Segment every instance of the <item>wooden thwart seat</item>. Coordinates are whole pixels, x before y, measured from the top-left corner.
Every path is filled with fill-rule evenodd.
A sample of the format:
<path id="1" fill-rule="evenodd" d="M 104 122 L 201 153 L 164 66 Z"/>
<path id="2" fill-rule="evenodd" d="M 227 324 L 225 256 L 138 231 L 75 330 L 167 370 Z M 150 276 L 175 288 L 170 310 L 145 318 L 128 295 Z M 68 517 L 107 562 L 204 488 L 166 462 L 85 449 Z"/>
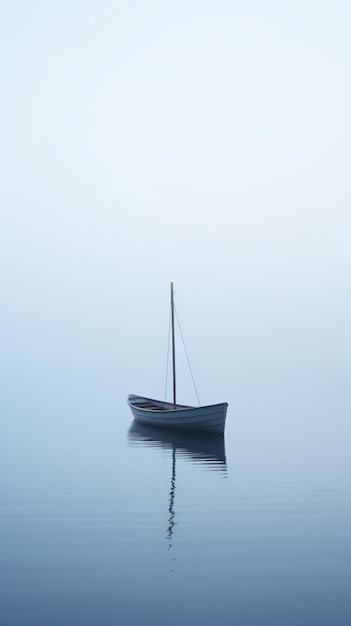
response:
<path id="1" fill-rule="evenodd" d="M 145 403 L 136 403 L 136 406 L 138 406 L 138 408 L 148 409 L 161 411 L 165 410 L 165 408 L 161 406 L 151 403 L 147 403 L 143 402 Z"/>

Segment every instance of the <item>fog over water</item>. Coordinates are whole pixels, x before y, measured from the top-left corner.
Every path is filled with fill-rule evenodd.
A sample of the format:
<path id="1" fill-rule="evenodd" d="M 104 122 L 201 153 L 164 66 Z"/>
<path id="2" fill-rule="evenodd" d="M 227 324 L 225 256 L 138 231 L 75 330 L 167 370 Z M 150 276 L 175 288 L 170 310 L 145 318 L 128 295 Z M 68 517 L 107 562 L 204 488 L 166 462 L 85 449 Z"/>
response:
<path id="1" fill-rule="evenodd" d="M 0 614 L 3 625 L 139 624 L 195 621 L 248 625 L 347 624 L 350 619 L 347 586 L 350 580 L 350 265 L 350 4 L 346 2 L 213 2 L 63 1 L 56 6 L 35 0 L 30 3 L 18 1 L 3 7 L 0 23 L 2 94 L 0 101 L 2 183 L 0 189 L 1 386 L 0 407 L 1 571 Z M 176 304 L 201 403 L 229 402 L 224 448 L 218 456 L 188 441 L 172 442 L 133 431 L 126 399 L 129 392 L 163 399 L 166 367 L 170 281 L 174 281 Z M 178 350 L 178 398 L 181 403 L 197 404 L 181 345 Z"/>

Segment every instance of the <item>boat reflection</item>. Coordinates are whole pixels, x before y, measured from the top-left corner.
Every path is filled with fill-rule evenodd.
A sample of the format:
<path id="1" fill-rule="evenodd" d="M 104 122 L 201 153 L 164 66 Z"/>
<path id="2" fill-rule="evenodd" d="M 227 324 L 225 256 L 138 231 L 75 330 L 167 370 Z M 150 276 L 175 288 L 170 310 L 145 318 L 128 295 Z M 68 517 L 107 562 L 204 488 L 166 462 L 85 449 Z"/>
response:
<path id="1" fill-rule="evenodd" d="M 209 469 L 219 470 L 226 473 L 227 469 L 225 450 L 225 443 L 223 435 L 214 433 L 202 433 L 196 432 L 190 433 L 186 431 L 159 428 L 138 423 L 139 422 L 133 421 L 128 432 L 128 440 L 131 445 L 139 445 L 172 450 L 173 454 L 177 451 L 177 456 L 188 459 Z"/>
<path id="2" fill-rule="evenodd" d="M 168 522 L 166 539 L 168 543 L 168 551 L 171 551 L 173 547 L 176 511 L 175 510 L 176 475 L 176 457 L 187 459 L 206 468 L 218 471 L 223 475 L 227 476 L 227 468 L 225 450 L 224 435 L 213 433 L 204 434 L 197 432 L 190 433 L 186 431 L 159 428 L 138 423 L 134 419 L 128 431 L 128 440 L 130 445 L 165 449 L 172 451 L 172 469 L 170 485 L 168 509 Z M 173 572 L 175 558 L 174 555 L 171 559 L 171 572 Z"/>

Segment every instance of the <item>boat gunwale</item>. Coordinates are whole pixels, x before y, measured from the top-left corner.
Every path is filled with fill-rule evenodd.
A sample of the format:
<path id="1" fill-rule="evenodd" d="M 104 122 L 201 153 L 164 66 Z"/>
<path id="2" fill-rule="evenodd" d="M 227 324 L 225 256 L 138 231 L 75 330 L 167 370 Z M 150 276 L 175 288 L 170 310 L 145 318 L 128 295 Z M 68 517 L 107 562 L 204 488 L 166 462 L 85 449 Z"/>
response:
<path id="1" fill-rule="evenodd" d="M 158 409 L 146 408 L 134 404 L 131 398 L 140 399 L 152 402 L 158 402 L 162 405 L 166 404 L 169 405 L 169 408 L 163 408 L 162 406 L 164 412 L 179 412 L 184 411 L 204 409 L 209 408 L 226 405 L 228 408 L 228 403 L 224 402 L 207 405 L 196 406 L 182 405 L 178 405 L 174 408 L 171 403 L 164 401 L 149 398 L 141 396 L 135 396 L 131 394 L 128 398 L 128 405 L 142 411 L 151 412 L 158 412 Z"/>

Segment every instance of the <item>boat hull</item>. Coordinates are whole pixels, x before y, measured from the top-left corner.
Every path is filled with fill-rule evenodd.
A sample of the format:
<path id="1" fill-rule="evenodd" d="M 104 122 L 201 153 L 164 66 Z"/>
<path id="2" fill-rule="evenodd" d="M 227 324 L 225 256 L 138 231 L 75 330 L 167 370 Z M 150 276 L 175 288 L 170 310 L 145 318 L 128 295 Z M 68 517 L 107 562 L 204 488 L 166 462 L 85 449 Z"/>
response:
<path id="1" fill-rule="evenodd" d="M 224 403 L 199 407 L 193 407 L 178 405 L 175 409 L 173 404 L 134 395 L 129 395 L 128 402 L 134 418 L 138 423 L 165 428 L 174 428 L 191 431 L 198 430 L 206 432 L 224 433 L 226 416 L 228 404 Z"/>

